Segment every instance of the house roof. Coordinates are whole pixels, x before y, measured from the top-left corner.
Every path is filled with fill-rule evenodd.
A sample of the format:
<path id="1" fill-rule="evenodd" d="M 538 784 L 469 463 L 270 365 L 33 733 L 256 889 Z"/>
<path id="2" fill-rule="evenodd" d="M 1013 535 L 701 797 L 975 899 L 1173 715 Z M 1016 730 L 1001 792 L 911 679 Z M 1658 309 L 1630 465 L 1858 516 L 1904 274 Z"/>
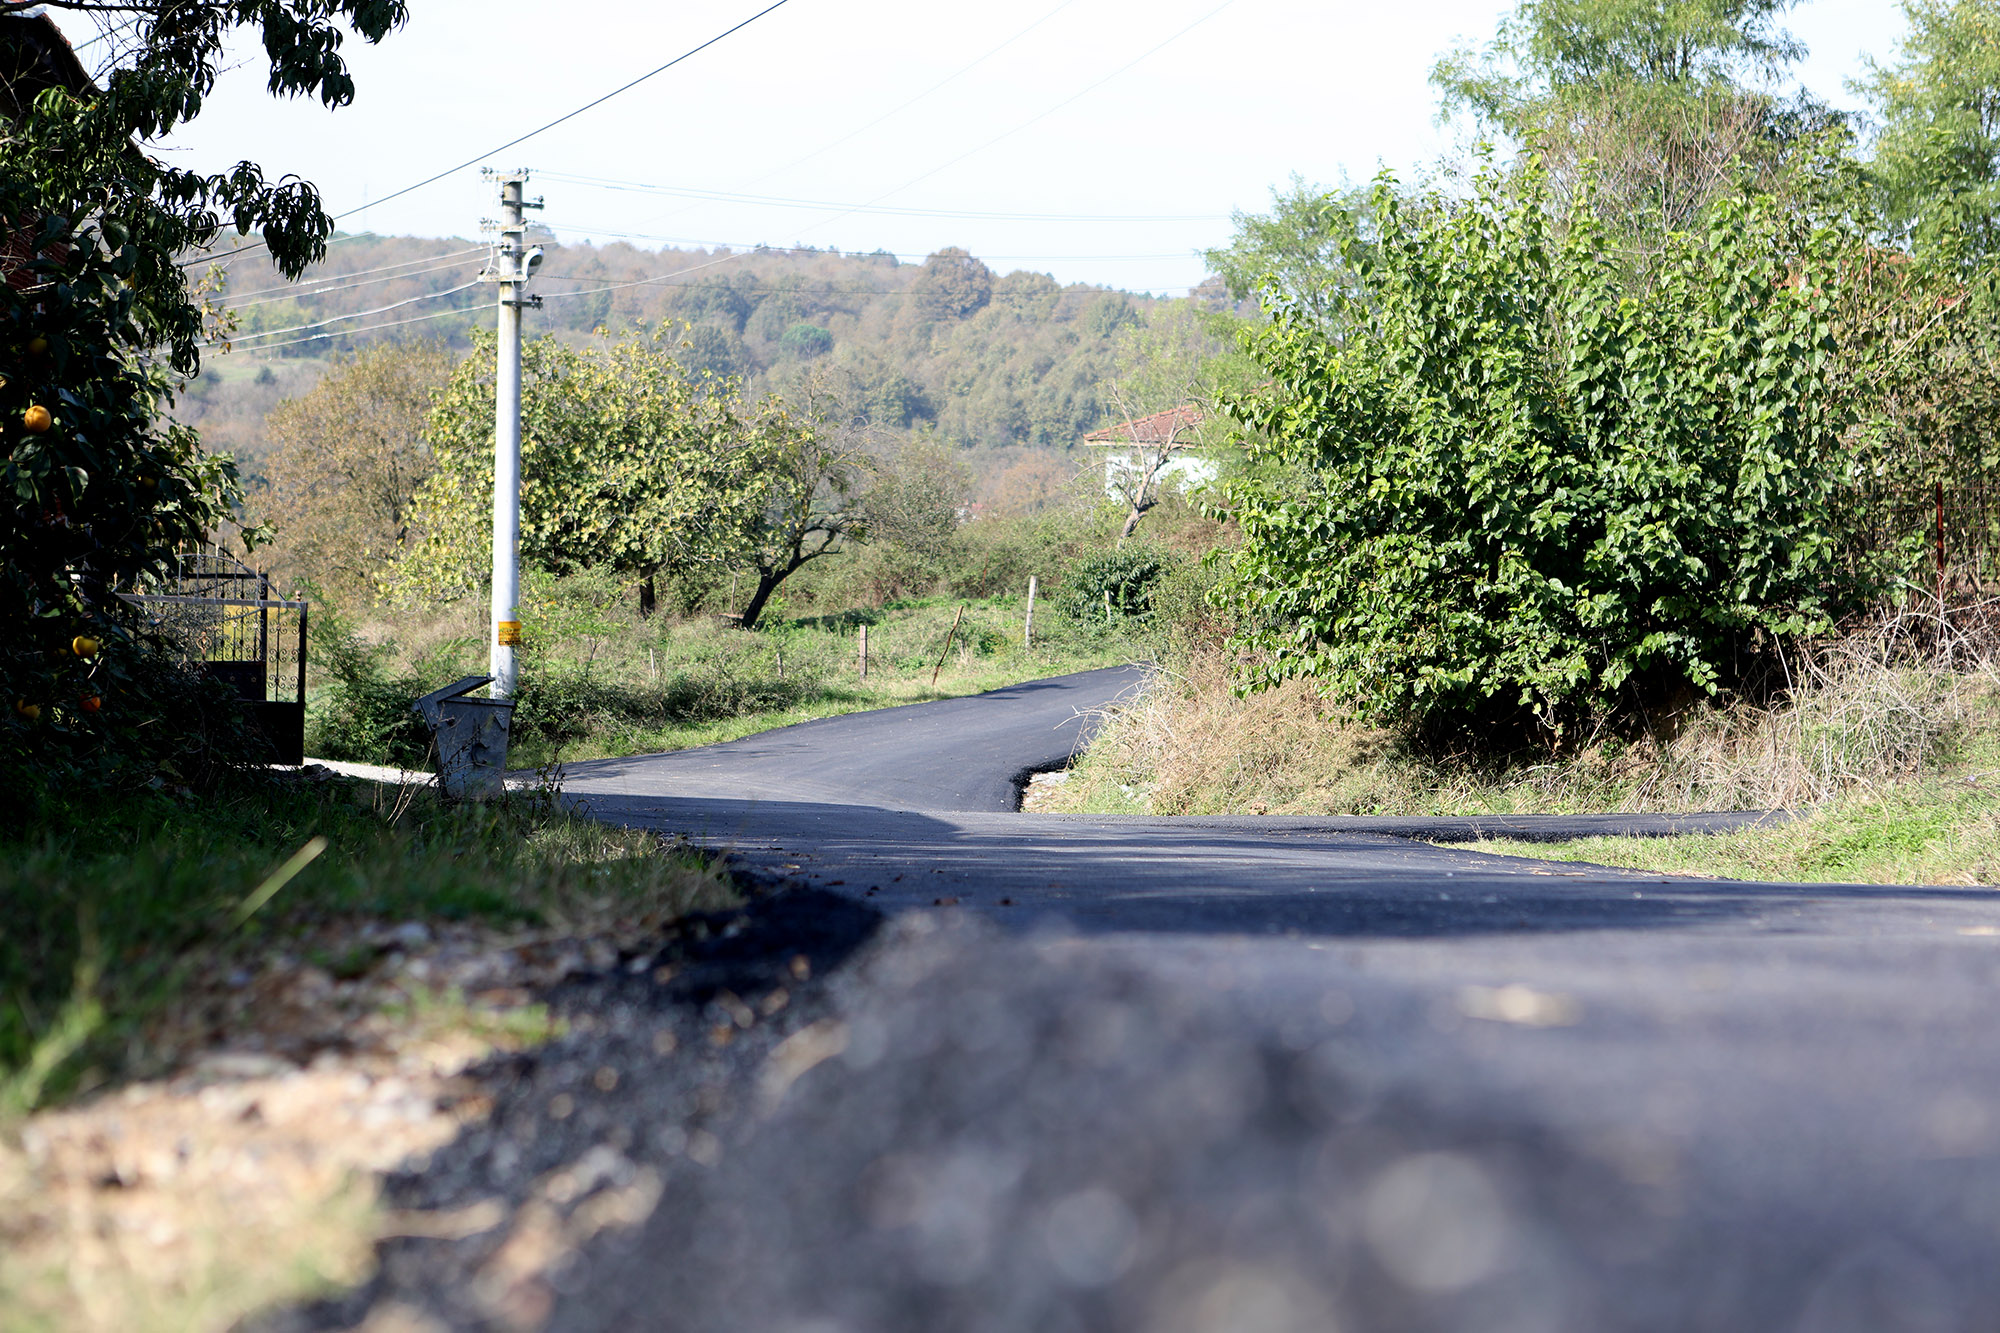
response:
<path id="1" fill-rule="evenodd" d="M 1179 406 L 1121 422 L 1083 437 L 1084 444 L 1101 445 L 1133 445 L 1193 443 L 1188 438 L 1205 420 L 1205 411 L 1198 404 L 1184 404 Z"/>
<path id="2" fill-rule="evenodd" d="M 82 95 L 96 87 L 65 36 L 51 18 L 31 5 L 11 0 L 0 0 L 0 116 L 17 120 L 37 95 L 48 88 L 57 87 Z"/>

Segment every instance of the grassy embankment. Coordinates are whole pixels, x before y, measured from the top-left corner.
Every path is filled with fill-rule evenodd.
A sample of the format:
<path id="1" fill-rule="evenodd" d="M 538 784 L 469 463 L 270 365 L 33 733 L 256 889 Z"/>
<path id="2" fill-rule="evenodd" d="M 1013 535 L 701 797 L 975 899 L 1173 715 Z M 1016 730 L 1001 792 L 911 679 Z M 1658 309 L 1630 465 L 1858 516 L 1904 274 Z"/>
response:
<path id="1" fill-rule="evenodd" d="M 360 976 L 380 951 L 356 942 L 375 924 L 465 922 L 489 927 L 497 937 L 537 932 L 584 934 L 658 922 L 689 909 L 724 907 L 733 891 L 717 872 L 689 854 L 664 852 L 654 837 L 581 820 L 524 797 L 488 806 L 443 806 L 427 793 L 341 781 L 309 786 L 248 777 L 200 794 L 163 790 L 83 802 L 49 800 L 11 828 L 0 856 L 0 1113 L 97 1086 L 112 1077 L 158 1073 L 222 1033 L 169 1029 L 192 992 L 269 968 L 311 966 L 339 979 Z M 282 870 L 302 854 L 318 851 L 288 879 Z"/>
<path id="2" fill-rule="evenodd" d="M 1665 839 L 1599 839 L 1563 844 L 1488 843 L 1486 850 L 1681 873 L 1767 880 L 2000 884 L 2000 695 L 1991 661 L 1957 643 L 1950 652 L 1912 649 L 1904 627 L 1856 634 L 1828 648 L 1819 666 L 1789 696 L 1771 704 L 1696 705 L 1629 740 L 1605 736 L 1574 751 L 1476 759 L 1423 749 L 1392 732 L 1345 721 L 1304 683 L 1238 699 L 1226 658 L 1212 650 L 1183 657 L 1131 706 L 1116 711 L 1066 782 L 1038 795 L 1037 809 L 1080 812 L 1436 815 L 1782 809 L 1797 816 L 1783 827 Z"/>
<path id="3" fill-rule="evenodd" d="M 382 1204 L 380 1175 L 451 1140 L 480 1111 L 460 1073 L 494 1052 L 539 1044 L 558 1029 L 532 992 L 572 970 L 606 966 L 686 912 L 730 907 L 735 889 L 712 864 L 649 836 L 572 817 L 529 795 L 486 806 L 444 807 L 424 791 L 342 781 L 314 784 L 247 775 L 198 793 L 173 788 L 40 801 L 0 835 L 0 1330 L 225 1329 L 258 1309 L 364 1280 L 378 1239 L 408 1226 Z M 499 1219 L 446 1219 L 479 1231 Z"/>
<path id="4" fill-rule="evenodd" d="M 1033 645 L 1023 644 L 1024 598 L 927 598 L 815 616 L 772 616 L 750 633 L 709 616 L 640 618 L 630 593 L 591 575 L 541 587 L 524 610 L 527 637 L 512 764 L 527 769 L 564 761 L 672 750 L 726 740 L 814 718 L 975 693 L 1033 679 L 1127 662 L 1145 654 L 1129 623 L 1070 619 L 1046 598 L 1037 603 Z M 466 604 L 429 617 L 360 625 L 350 642 L 377 645 L 363 665 L 327 662 L 315 672 L 308 749 L 321 758 L 421 764 L 424 737 L 407 714 L 408 700 L 455 677 L 484 671 L 484 610 Z M 860 631 L 867 628 L 868 675 L 860 676 Z M 331 625 L 322 635 L 329 646 L 344 629 Z"/>

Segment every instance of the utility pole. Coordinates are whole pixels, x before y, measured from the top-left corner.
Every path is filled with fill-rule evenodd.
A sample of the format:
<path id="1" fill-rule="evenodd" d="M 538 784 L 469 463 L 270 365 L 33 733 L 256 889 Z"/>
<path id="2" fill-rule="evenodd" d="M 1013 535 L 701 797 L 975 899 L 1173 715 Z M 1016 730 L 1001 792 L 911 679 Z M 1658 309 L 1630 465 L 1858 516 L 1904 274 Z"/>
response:
<path id="1" fill-rule="evenodd" d="M 490 698 L 511 699 L 518 685 L 517 649 L 520 642 L 518 550 L 519 544 L 521 355 L 523 309 L 541 307 L 541 298 L 525 296 L 525 285 L 541 262 L 542 248 L 526 246 L 524 209 L 542 207 L 542 201 L 523 198 L 527 172 L 498 173 L 488 169 L 484 174 L 500 185 L 502 214 L 491 259 L 481 279 L 498 284 L 498 305 L 493 534 L 491 590 Z"/>

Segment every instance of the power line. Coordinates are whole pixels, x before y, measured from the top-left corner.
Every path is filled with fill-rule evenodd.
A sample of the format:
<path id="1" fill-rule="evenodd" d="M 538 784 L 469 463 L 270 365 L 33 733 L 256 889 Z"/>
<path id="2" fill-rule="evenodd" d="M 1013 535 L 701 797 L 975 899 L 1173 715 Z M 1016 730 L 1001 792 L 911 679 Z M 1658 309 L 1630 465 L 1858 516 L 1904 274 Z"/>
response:
<path id="1" fill-rule="evenodd" d="M 246 354 L 266 352 L 295 345 L 344 337 L 355 338 L 378 331 L 460 315 L 478 314 L 490 308 L 485 302 L 377 324 L 358 329 L 310 333 L 303 337 L 251 347 L 233 348 Z M 826 295 L 905 296 L 910 294 L 907 288 L 791 288 L 738 286 L 722 283 L 672 284 L 690 290 L 728 289 L 763 294 L 811 294 Z M 695 270 L 689 269 L 653 278 L 589 289 L 548 294 L 545 299 L 552 301 L 647 285 L 656 285 Z M 537 280 L 587 281 L 591 279 L 568 275 L 542 274 Z M 1171 299 L 1169 293 L 1192 293 L 1192 287 L 1164 287 L 1159 289 L 1162 299 Z"/>
<path id="2" fill-rule="evenodd" d="M 802 287 L 743 284 L 724 282 L 672 284 L 675 290 L 726 290 L 746 294 L 769 295 L 860 296 L 900 296 L 912 294 L 910 287 Z M 580 282 L 596 281 L 600 279 L 577 275 L 557 274 L 542 274 L 537 276 L 537 282 L 550 280 Z M 583 290 L 545 294 L 545 300 L 557 300 L 590 293 Z M 1193 291 L 1192 287 L 1179 286 L 1155 289 L 1163 291 Z M 1071 284 L 1095 291 L 1115 291 L 1120 289 L 1096 288 L 1089 284 Z M 665 277 L 671 278 L 689 270 L 679 270 Z M 1058 287 L 1059 292 L 1071 290 L 1067 287 Z M 1127 295 L 1145 295 L 1127 291 Z"/>
<path id="3" fill-rule="evenodd" d="M 756 183 L 784 173 L 842 145 L 899 114 L 916 103 L 928 97 L 1007 48 L 1047 22 L 1072 4 L 1075 0 L 1063 0 L 1052 9 L 993 48 L 890 110 L 843 136 L 756 178 Z"/>
<path id="4" fill-rule="evenodd" d="M 73 53 L 77 53 L 108 39 L 128 32 L 137 27 L 143 20 L 143 15 L 104 28 L 95 36 L 81 43 L 75 44 L 71 48 Z"/>
<path id="5" fill-rule="evenodd" d="M 325 327 L 331 324 L 382 313 L 402 308 L 427 300 L 438 299 L 467 290 L 481 284 L 476 280 L 445 291 L 424 294 L 375 308 L 332 317 L 311 323 L 279 329 L 237 335 L 228 340 L 232 342 L 240 339 L 269 337 Z"/>
<path id="6" fill-rule="evenodd" d="M 753 179 L 750 184 L 761 183 L 814 159 L 874 128 L 939 90 L 1016 42 L 1068 7 L 1074 0 L 1063 0 L 1056 7 L 969 63 L 883 114 L 843 136 L 781 166 L 765 172 Z M 670 212 L 658 220 L 679 215 L 690 210 L 682 208 Z"/>
<path id="7" fill-rule="evenodd" d="M 489 247 L 480 245 L 397 263 L 345 273 L 328 275 L 325 279 L 303 279 L 273 287 L 232 294 L 238 297 L 259 296 L 275 292 L 292 292 L 303 286 L 385 272 L 395 269 L 407 268 L 433 261 L 478 253 L 484 254 Z"/>
<path id="8" fill-rule="evenodd" d="M 976 154 L 1040 122 L 1133 68 L 1230 7 L 1236 0 L 1223 0 L 1222 4 L 1202 15 L 1143 53 L 1067 98 L 1032 117 L 911 180 L 878 196 L 862 207 L 872 206 L 942 172 Z"/>
<path id="9" fill-rule="evenodd" d="M 743 258 L 744 254 L 733 254 L 671 273 L 650 278 L 616 283 L 595 288 L 548 294 L 545 299 L 564 299 L 663 283 L 683 274 L 704 270 Z"/>
<path id="10" fill-rule="evenodd" d="M 310 334 L 305 337 L 240 349 L 247 353 L 263 352 L 314 341 L 324 341 L 340 337 L 355 337 L 381 330 L 463 314 L 476 314 L 491 308 L 482 302 L 471 306 L 460 307 L 395 321 L 390 321 L 360 329 Z"/>
<path id="11" fill-rule="evenodd" d="M 668 195 L 704 201 L 759 206 L 932 218 L 1063 223 L 1168 223 L 1229 221 L 1230 214 L 1130 215 L 1024 213 L 978 210 L 925 209 L 886 205 L 854 204 L 696 189 L 594 178 L 546 170 L 540 174 L 561 181 L 593 188 Z"/>
<path id="12" fill-rule="evenodd" d="M 623 239 L 652 241 L 710 249 L 728 249 L 753 255 L 760 253 L 787 253 L 791 247 L 736 241 L 720 241 L 620 231 L 584 223 L 572 224 L 547 224 L 551 231 L 580 233 L 589 236 L 611 236 Z M 1178 251 L 1123 254 L 988 254 L 974 257 L 986 260 L 1017 262 L 1103 260 L 1113 261 L 1187 258 L 1192 251 Z M 922 261 L 929 254 L 894 252 L 899 260 Z"/>
<path id="13" fill-rule="evenodd" d="M 787 4 L 791 0 L 775 0 L 771 4 L 729 28 L 646 73 L 595 99 L 506 142 L 478 154 L 462 162 L 357 208 L 335 215 L 334 220 L 380 205 L 423 188 L 540 135 L 634 88 L 723 40 Z"/>
<path id="14" fill-rule="evenodd" d="M 370 278 L 360 282 L 342 283 L 329 281 L 316 283 L 301 283 L 298 290 L 219 307 L 225 310 L 233 311 L 253 308 L 282 301 L 313 297 L 462 268 L 479 261 L 471 259 L 460 259 L 426 268 Z"/>
<path id="15" fill-rule="evenodd" d="M 209 254 L 178 262 L 178 267 L 187 268 L 203 264 L 212 264 L 223 267 L 244 255 L 258 252 L 267 248 L 265 242 L 259 240 L 225 252 L 221 255 Z M 327 248 L 363 239 L 380 239 L 375 233 L 364 231 L 330 238 L 326 243 Z"/>

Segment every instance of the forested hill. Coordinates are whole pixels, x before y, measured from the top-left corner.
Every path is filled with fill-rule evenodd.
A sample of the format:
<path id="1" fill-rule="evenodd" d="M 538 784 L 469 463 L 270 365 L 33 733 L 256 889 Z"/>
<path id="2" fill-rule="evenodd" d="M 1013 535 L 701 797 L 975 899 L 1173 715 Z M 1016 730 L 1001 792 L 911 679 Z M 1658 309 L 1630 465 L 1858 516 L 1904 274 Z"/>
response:
<path id="1" fill-rule="evenodd" d="M 529 315 L 529 329 L 581 340 L 593 331 L 673 320 L 691 324 L 685 358 L 695 366 L 743 376 L 754 389 L 779 388 L 810 365 L 837 371 L 874 422 L 889 428 L 928 427 L 975 450 L 1064 450 L 1107 417 L 1100 391 L 1118 329 L 1141 319 L 1155 302 L 1146 296 L 1081 285 L 1061 286 L 1044 273 L 997 273 L 963 251 L 945 251 L 926 262 L 816 250 L 648 251 L 626 245 L 544 245 L 549 254 L 533 287 L 546 304 Z M 261 417 L 277 400 L 308 388 L 338 357 L 374 340 L 425 338 L 467 348 L 472 328 L 491 326 L 493 288 L 475 281 L 486 251 L 468 239 L 338 237 L 306 280 L 289 285 L 255 255 L 232 260 L 221 300 L 240 320 L 231 350 L 210 352 L 204 374 L 186 393 L 179 412 L 217 449 L 235 452 L 253 467 L 262 454 Z"/>

